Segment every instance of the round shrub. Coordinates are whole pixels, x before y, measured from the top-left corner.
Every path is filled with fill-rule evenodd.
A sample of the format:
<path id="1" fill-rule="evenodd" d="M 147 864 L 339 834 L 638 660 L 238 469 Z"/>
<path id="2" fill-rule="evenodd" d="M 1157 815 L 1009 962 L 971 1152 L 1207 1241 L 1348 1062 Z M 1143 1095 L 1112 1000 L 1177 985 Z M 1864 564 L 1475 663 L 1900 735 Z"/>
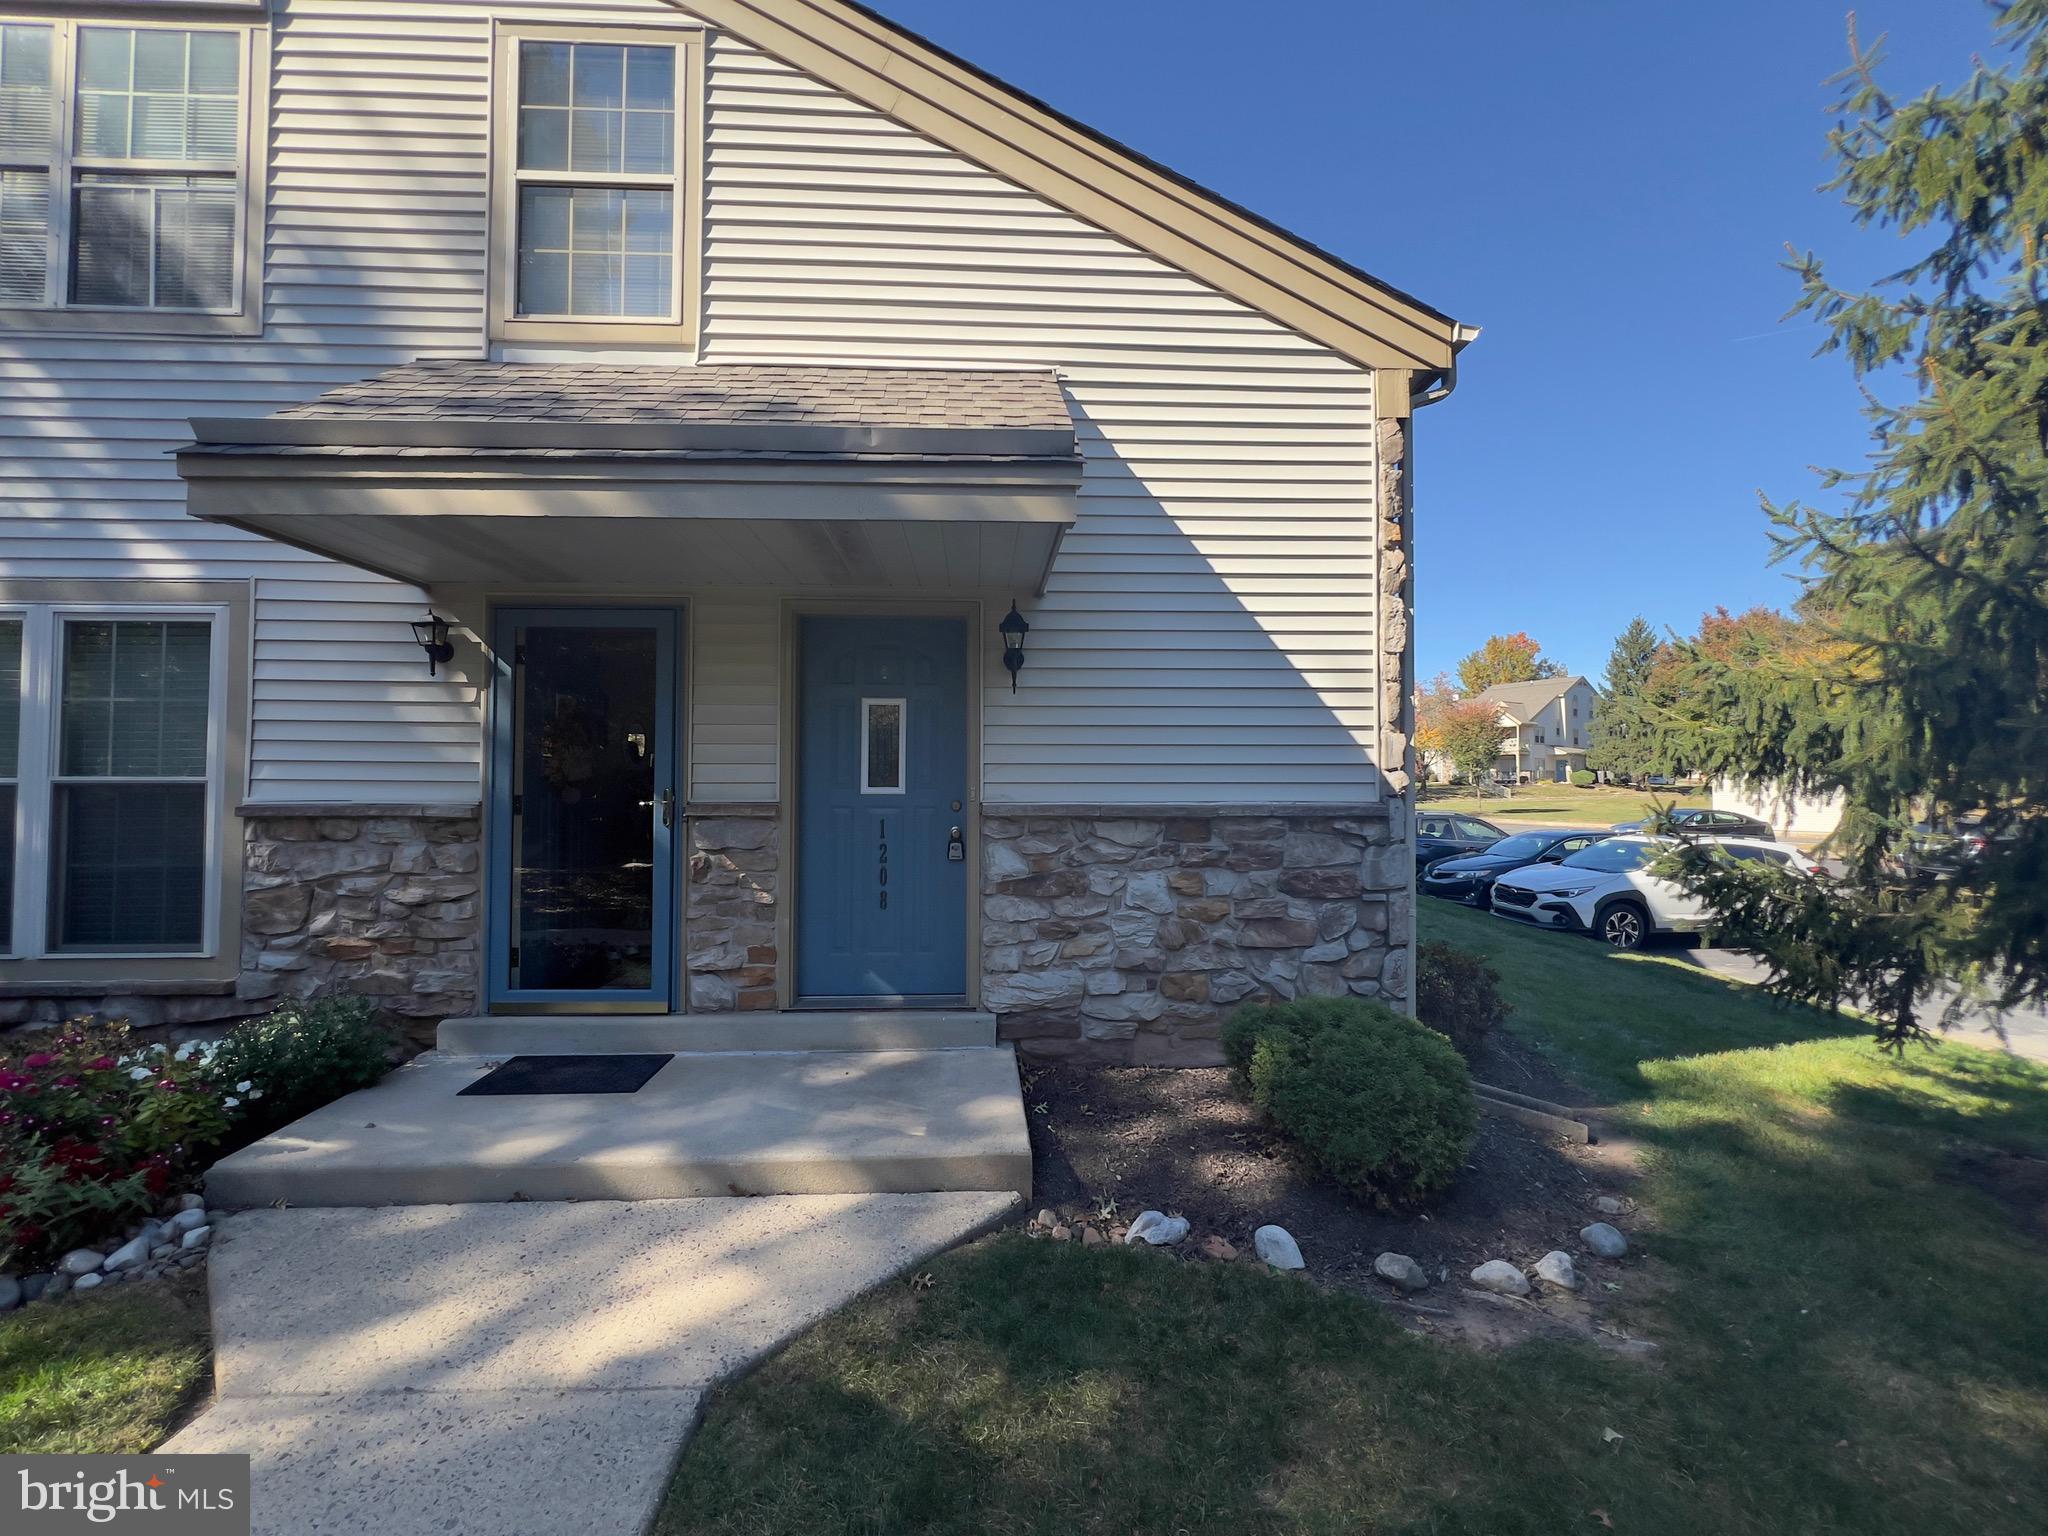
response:
<path id="1" fill-rule="evenodd" d="M 1593 787 L 1597 782 L 1595 773 L 1581 768 L 1570 772 L 1570 782 L 1574 787 L 1587 788 Z"/>
<path id="2" fill-rule="evenodd" d="M 333 997 L 305 1003 L 289 1003 L 270 1014 L 236 1026 L 219 1044 L 212 1063 L 217 1078 L 237 1100 L 245 1129 L 251 1136 L 281 1126 L 339 1097 L 379 1081 L 391 1067 L 391 1035 L 376 1022 L 376 1005 L 365 997 Z"/>
<path id="3" fill-rule="evenodd" d="M 1417 1015 L 1423 1024 L 1447 1037 L 1469 1063 L 1493 1030 L 1503 1024 L 1513 1009 L 1500 994 L 1500 975 L 1482 956 L 1437 940 L 1419 945 L 1416 978 Z"/>
<path id="4" fill-rule="evenodd" d="M 1227 1064 L 1241 1073 L 1249 1071 L 1255 1046 L 1261 1038 L 1277 1032 L 1293 1038 L 1306 1038 L 1330 1028 L 1342 1028 L 1358 1016 L 1359 1009 L 1374 1006 L 1359 999 L 1310 997 L 1283 1003 L 1254 1003 L 1242 1007 L 1225 1022 L 1221 1032 L 1221 1047 Z"/>
<path id="5" fill-rule="evenodd" d="M 1477 1128 L 1478 1115 L 1464 1061 L 1443 1037 L 1374 1000 L 1311 999 L 1243 1011 L 1234 1021 L 1236 1046 L 1247 1058 L 1243 1072 L 1255 1104 L 1327 1174 L 1361 1197 L 1389 1207 L 1427 1202 L 1448 1190 L 1464 1166 Z"/>

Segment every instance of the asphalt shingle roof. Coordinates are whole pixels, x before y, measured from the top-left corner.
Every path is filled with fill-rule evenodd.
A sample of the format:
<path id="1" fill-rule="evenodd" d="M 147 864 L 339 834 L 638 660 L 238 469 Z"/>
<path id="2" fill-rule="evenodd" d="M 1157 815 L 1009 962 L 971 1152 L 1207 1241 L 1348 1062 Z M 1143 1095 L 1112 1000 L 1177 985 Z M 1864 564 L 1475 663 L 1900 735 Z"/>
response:
<path id="1" fill-rule="evenodd" d="M 768 425 L 892 428 L 984 428 L 1071 431 L 1072 419 L 1053 371 L 751 365 L 733 364 L 686 366 L 496 363 L 477 360 L 418 361 L 339 388 L 275 414 L 288 420 L 411 420 Z"/>
<path id="2" fill-rule="evenodd" d="M 1496 704 L 1519 716 L 1533 714 L 1583 680 L 1576 674 L 1516 683 L 1494 684 L 1474 695 L 1474 699 Z"/>

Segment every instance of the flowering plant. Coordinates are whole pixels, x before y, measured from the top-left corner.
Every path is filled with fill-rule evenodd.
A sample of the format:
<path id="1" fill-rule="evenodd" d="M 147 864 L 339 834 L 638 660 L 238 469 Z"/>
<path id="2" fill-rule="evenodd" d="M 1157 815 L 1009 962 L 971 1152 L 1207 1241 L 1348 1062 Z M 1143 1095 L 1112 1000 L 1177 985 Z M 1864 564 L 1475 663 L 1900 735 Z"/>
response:
<path id="1" fill-rule="evenodd" d="M 213 1049 L 203 1043 L 172 1047 L 135 1042 L 125 1025 L 77 1022 L 0 1058 L 0 1260 L 60 1251 L 103 1235 L 107 1226 L 144 1211 L 228 1133 L 233 1106 L 210 1068 Z"/>

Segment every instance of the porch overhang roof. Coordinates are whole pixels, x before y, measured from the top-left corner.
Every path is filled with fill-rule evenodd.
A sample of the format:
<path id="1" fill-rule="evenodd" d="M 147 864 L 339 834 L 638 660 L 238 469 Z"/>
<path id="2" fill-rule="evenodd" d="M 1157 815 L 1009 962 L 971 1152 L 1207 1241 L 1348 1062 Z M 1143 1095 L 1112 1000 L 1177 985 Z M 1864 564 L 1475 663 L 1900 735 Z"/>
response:
<path id="1" fill-rule="evenodd" d="M 541 586 L 598 592 L 702 585 L 815 588 L 1040 590 L 1061 536 L 1074 520 L 1082 466 L 1071 415 L 1052 372 L 857 368 L 535 366 L 463 362 L 411 365 L 266 418 L 193 421 L 194 442 L 176 457 L 191 513 L 419 585 Z"/>

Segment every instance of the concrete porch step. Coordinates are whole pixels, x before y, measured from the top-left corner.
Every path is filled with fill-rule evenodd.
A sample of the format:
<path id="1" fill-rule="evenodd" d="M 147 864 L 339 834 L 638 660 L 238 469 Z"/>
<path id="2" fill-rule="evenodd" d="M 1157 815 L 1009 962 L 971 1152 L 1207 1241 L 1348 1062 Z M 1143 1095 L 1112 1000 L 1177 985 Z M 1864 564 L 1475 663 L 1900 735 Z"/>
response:
<path id="1" fill-rule="evenodd" d="M 1009 1046 L 922 1051 L 679 1054 L 636 1093 L 461 1097 L 459 1091 L 495 1066 L 491 1058 L 430 1053 L 393 1072 L 380 1084 L 332 1103 L 216 1164 L 205 1179 L 209 1203 L 227 1207 L 452 1204 L 521 1200 L 655 1200 L 727 1195 L 1011 1191 L 1030 1196 L 1031 1155 L 1014 1052 Z"/>
<path id="2" fill-rule="evenodd" d="M 623 1015 L 494 1015 L 445 1019 L 437 1028 L 437 1046 L 444 1055 L 593 1054 L 660 1052 L 748 1052 L 930 1050 L 995 1046 L 996 1026 L 993 1013 L 962 1010 L 820 1011 Z"/>

